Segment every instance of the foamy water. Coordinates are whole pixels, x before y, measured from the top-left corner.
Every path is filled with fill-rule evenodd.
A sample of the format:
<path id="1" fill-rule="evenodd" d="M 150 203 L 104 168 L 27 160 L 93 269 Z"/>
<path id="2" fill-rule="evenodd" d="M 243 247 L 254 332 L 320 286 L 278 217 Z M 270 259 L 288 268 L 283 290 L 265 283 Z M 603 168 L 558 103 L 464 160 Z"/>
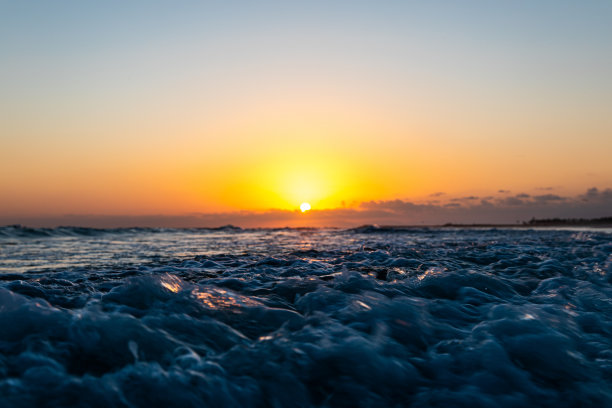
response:
<path id="1" fill-rule="evenodd" d="M 160 230 L 156 229 L 102 230 L 72 228 L 38 229 L 4 227 L 0 229 L 0 406 L 184 407 L 217 406 L 265 407 L 322 406 L 446 406 L 463 407 L 495 406 L 612 407 L 612 233 L 599 230 L 482 230 L 438 229 L 389 230 L 370 228 L 351 230 Z"/>

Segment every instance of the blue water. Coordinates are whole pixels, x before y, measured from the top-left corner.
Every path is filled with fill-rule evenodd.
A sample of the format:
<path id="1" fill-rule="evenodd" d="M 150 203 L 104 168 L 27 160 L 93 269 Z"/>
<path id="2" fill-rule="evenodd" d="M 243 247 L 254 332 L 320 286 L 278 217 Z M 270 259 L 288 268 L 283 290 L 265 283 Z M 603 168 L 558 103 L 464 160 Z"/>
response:
<path id="1" fill-rule="evenodd" d="M 0 227 L 0 407 L 71 406 L 102 407 L 251 407 L 340 406 L 489 407 L 493 406 L 612 407 L 612 234 L 610 230 L 488 230 L 432 229 L 388 230 L 369 227 L 352 230 L 242 230 L 230 227 L 213 230 L 170 230 L 156 229 L 100 230 L 76 228 L 40 229 Z"/>

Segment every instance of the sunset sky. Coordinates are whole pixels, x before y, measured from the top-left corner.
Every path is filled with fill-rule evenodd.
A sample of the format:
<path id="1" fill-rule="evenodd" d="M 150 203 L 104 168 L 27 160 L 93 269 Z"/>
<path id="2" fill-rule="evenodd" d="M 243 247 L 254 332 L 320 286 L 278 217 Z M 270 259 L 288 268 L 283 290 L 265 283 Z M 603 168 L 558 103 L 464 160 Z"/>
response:
<path id="1" fill-rule="evenodd" d="M 23 222 L 48 225 L 68 222 L 114 226 L 121 219 L 171 219 L 198 215 L 202 224 L 321 225 L 348 225 L 371 222 L 420 223 L 524 220 L 536 216 L 612 216 L 612 1 L 358 1 L 102 1 L 0 1 L 0 224 Z M 312 205 L 311 215 L 296 212 L 304 201 Z M 484 208 L 492 208 L 486 218 L 478 218 Z"/>

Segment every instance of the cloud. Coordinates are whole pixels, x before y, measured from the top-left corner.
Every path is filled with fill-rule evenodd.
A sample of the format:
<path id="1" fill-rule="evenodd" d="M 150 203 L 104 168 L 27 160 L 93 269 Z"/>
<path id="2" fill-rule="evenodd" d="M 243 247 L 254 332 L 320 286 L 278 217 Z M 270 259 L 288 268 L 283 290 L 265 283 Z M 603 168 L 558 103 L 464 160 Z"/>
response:
<path id="1" fill-rule="evenodd" d="M 566 198 L 553 194 L 552 194 L 544 194 L 546 195 L 542 195 L 534 196 L 533 199 L 538 202 L 560 201 L 562 201 L 566 200 Z"/>
<path id="2" fill-rule="evenodd" d="M 508 197 L 499 201 L 500 204 L 510 206 L 515 206 L 524 204 L 524 202 L 522 199 L 515 197 Z"/>
<path id="3" fill-rule="evenodd" d="M 229 213 L 172 215 L 120 216 L 88 215 L 73 215 L 50 217 L 0 217 L 0 225 L 15 224 L 48 227 L 63 225 L 98 227 L 215 227 L 231 224 L 246 228 L 265 227 L 326 227 L 351 227 L 367 224 L 392 225 L 439 225 L 447 223 L 481 224 L 502 223 L 512 224 L 536 218 L 594 218 L 612 216 L 612 189 L 608 188 L 603 190 L 593 187 L 578 195 L 567 197 L 551 194 L 532 196 L 525 194 L 517 194 L 511 197 L 485 197 L 480 199 L 465 196 L 457 201 L 426 202 L 422 203 L 400 200 L 366 201 L 356 206 L 323 210 L 314 209 L 305 214 L 298 211 L 278 210 L 259 212 L 244 211 Z"/>
<path id="4" fill-rule="evenodd" d="M 453 198 L 449 201 L 454 202 L 458 202 L 474 200 L 478 200 L 480 198 L 477 196 L 468 196 L 464 197 L 461 197 Z"/>
<path id="5" fill-rule="evenodd" d="M 587 190 L 585 194 L 580 197 L 585 201 L 598 202 L 604 201 L 602 202 L 612 201 L 612 189 L 608 188 L 602 191 L 595 187 L 592 187 Z"/>
<path id="6" fill-rule="evenodd" d="M 590 188 L 583 194 L 566 197 L 554 194 L 546 194 L 533 196 L 523 193 L 508 197 L 484 197 L 479 200 L 475 197 L 464 197 L 451 199 L 446 202 L 421 204 L 408 201 L 397 200 L 387 201 L 372 201 L 361 207 L 363 211 L 357 214 L 366 222 L 367 219 L 385 221 L 391 224 L 443 224 L 448 222 L 457 223 L 515 223 L 519 221 L 527 221 L 533 218 L 598 218 L 612 215 L 612 189 L 600 190 L 596 188 Z M 386 218 L 382 220 L 376 217 L 382 214 L 387 214 Z"/>

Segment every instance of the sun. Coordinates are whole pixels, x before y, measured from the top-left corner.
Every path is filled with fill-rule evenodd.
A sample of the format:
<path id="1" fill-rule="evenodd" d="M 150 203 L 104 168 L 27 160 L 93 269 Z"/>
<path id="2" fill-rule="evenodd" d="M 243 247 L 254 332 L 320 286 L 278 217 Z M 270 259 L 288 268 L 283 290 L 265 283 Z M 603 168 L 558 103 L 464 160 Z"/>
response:
<path id="1" fill-rule="evenodd" d="M 311 209 L 311 205 L 309 203 L 305 202 L 301 204 L 300 207 L 301 212 L 303 212 L 303 213 L 310 210 Z"/>

